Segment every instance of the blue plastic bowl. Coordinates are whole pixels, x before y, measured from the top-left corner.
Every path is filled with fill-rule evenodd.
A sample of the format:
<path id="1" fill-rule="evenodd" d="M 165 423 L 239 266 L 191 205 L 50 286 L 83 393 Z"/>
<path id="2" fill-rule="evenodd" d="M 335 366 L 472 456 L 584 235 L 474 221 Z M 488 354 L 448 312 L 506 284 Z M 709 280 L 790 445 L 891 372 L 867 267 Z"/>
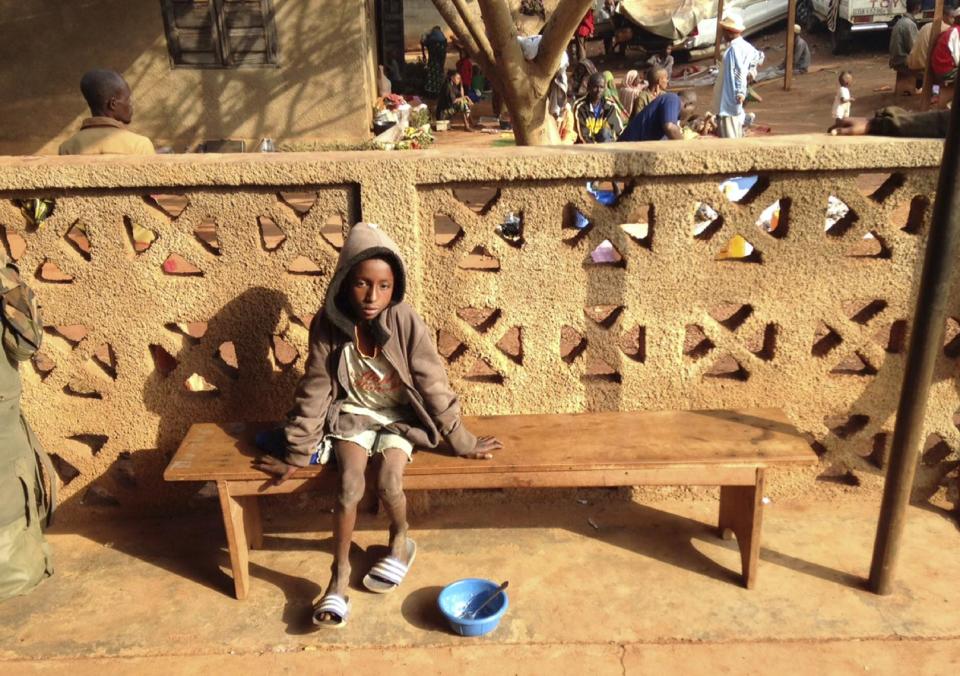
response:
<path id="1" fill-rule="evenodd" d="M 463 636 L 479 636 L 488 633 L 497 627 L 509 604 L 506 591 L 502 592 L 479 612 L 474 619 L 466 619 L 460 617 L 467 608 L 475 607 L 500 585 L 490 580 L 468 578 L 451 583 L 442 590 L 438 598 L 438 605 L 454 632 Z"/>

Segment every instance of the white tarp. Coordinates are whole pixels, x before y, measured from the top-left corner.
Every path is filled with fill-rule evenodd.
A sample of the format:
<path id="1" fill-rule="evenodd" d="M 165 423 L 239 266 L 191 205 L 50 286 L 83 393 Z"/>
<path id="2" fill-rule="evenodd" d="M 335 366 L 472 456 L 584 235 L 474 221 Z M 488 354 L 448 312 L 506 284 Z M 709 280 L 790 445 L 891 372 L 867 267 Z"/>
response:
<path id="1" fill-rule="evenodd" d="M 671 40 L 680 40 L 688 36 L 700 22 L 709 19 L 716 19 L 718 4 L 718 0 L 623 0 L 620 6 L 620 13 L 634 23 L 650 32 Z M 751 17 L 759 17 L 753 20 L 768 21 L 767 0 L 725 0 L 725 10 L 737 10 L 747 22 L 748 30 L 751 25 Z M 786 11 L 786 2 L 783 6 L 784 16 Z"/>
<path id="2" fill-rule="evenodd" d="M 717 0 L 623 0 L 620 6 L 620 13 L 637 25 L 652 33 L 671 40 L 680 40 L 693 31 L 699 21 L 716 16 Z"/>

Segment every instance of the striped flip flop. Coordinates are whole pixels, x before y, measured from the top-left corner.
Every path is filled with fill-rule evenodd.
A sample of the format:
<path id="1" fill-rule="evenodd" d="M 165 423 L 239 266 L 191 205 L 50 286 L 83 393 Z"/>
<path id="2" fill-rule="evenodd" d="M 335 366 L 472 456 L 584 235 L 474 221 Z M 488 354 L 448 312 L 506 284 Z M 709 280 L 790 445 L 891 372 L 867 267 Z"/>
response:
<path id="1" fill-rule="evenodd" d="M 383 558 L 374 565 L 363 580 L 364 587 L 372 592 L 383 594 L 394 591 L 403 580 L 415 560 L 417 549 L 416 543 L 412 539 L 407 538 L 408 561 L 404 563 L 391 556 Z"/>
<path id="2" fill-rule="evenodd" d="M 346 625 L 350 610 L 351 603 L 347 597 L 337 594 L 325 594 L 313 608 L 312 619 L 314 625 L 335 628 L 342 628 Z M 334 618 L 320 619 L 322 614 L 332 615 Z"/>

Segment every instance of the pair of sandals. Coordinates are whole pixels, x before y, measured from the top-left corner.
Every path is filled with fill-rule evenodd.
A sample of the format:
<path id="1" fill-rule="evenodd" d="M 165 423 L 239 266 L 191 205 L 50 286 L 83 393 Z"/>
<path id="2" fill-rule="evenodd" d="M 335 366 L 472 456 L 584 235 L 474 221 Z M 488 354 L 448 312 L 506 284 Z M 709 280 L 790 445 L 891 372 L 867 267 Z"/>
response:
<path id="1" fill-rule="evenodd" d="M 373 566 L 363 580 L 364 587 L 373 593 L 384 594 L 392 592 L 402 583 L 414 561 L 417 549 L 416 543 L 407 537 L 407 562 L 405 563 L 392 556 L 383 557 Z M 351 607 L 349 597 L 334 593 L 326 593 L 313 605 L 312 620 L 315 626 L 342 628 L 346 625 Z"/>

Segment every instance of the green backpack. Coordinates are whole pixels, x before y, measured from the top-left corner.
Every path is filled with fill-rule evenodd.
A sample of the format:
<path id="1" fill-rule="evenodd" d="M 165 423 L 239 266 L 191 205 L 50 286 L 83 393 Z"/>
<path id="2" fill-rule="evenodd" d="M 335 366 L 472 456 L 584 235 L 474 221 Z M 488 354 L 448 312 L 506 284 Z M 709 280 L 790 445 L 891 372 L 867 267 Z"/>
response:
<path id="1" fill-rule="evenodd" d="M 17 270 L 0 248 L 0 319 L 2 334 L 2 353 L 0 357 L 0 600 L 28 592 L 53 572 L 51 552 L 43 534 L 43 528 L 49 523 L 55 508 L 56 494 L 56 481 L 51 462 L 19 410 L 21 388 L 18 363 L 30 358 L 40 346 L 42 327 L 35 298 L 30 290 L 20 282 Z"/>

